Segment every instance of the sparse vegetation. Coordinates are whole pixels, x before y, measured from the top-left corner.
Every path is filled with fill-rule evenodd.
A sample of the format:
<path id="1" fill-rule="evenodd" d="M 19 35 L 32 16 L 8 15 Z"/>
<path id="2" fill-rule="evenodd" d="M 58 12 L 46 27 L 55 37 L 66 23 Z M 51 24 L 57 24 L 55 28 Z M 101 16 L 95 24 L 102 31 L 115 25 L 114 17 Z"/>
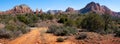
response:
<path id="1" fill-rule="evenodd" d="M 100 15 L 96 14 L 89 14 L 91 15 L 87 15 L 85 19 L 84 18 L 81 24 L 82 28 L 84 28 L 88 30 L 89 31 L 96 32 L 100 32 L 105 30 L 103 30 L 104 26 L 104 22 L 102 21 L 104 21 L 101 17 Z"/>
<path id="2" fill-rule="evenodd" d="M 49 20 L 58 19 L 56 20 L 58 23 L 62 23 L 64 25 L 62 26 L 53 25 L 49 27 L 49 30 L 47 30 L 47 33 L 51 33 L 58 36 L 64 36 L 73 35 L 77 33 L 78 32 L 77 28 L 86 29 L 86 30 L 91 32 L 92 30 L 92 32 L 103 33 L 108 33 L 106 34 L 112 33 L 116 33 L 117 31 L 118 29 L 119 31 L 119 27 L 117 27 L 117 24 L 119 24 L 119 18 L 113 17 L 111 19 L 111 16 L 101 15 L 96 14 L 92 13 L 90 13 L 83 15 L 79 14 L 75 14 L 71 15 L 73 14 L 67 15 L 57 15 L 41 14 L 36 15 L 34 14 L 26 14 L 20 15 L 22 14 L 14 15 L 0 15 L 0 23 L 1 23 L 5 24 L 5 28 L 4 28 L 6 32 L 10 32 L 10 34 L 7 34 L 11 37 L 12 34 L 12 37 L 16 37 L 20 35 L 21 34 L 22 34 L 26 33 L 30 31 L 29 28 L 27 29 L 28 26 L 33 27 L 35 26 L 35 22 L 36 23 L 40 20 L 44 21 Z M 79 38 L 77 39 L 82 38 L 85 36 L 80 37 L 82 36 L 78 37 Z M 117 33 L 116 35 L 118 35 Z"/>
<path id="3" fill-rule="evenodd" d="M 53 34 L 58 36 L 62 36 L 74 34 L 78 31 L 74 28 L 69 27 L 59 26 L 53 25 L 48 28 L 50 29 L 46 31 L 49 33 L 53 33 Z"/>
<path id="4" fill-rule="evenodd" d="M 12 32 L 4 29 L 0 29 L 0 38 L 11 38 L 12 36 Z"/>
<path id="5" fill-rule="evenodd" d="M 60 37 L 58 39 L 57 37 L 57 42 L 64 42 L 64 39 Z"/>
<path id="6" fill-rule="evenodd" d="M 82 33 L 76 36 L 77 41 L 78 40 L 81 40 L 87 38 L 87 34 L 83 33 Z"/>
<path id="7" fill-rule="evenodd" d="M 115 37 L 120 37 L 120 30 L 116 32 Z"/>
<path id="8" fill-rule="evenodd" d="M 1 23 L 5 25 L 6 26 L 2 29 L 0 29 L 0 34 L 1 32 L 0 37 L 1 38 L 15 38 L 21 35 L 22 34 L 26 33 L 30 31 L 28 27 L 27 29 L 28 26 L 25 24 L 19 21 L 16 16 L 12 15 L 0 15 L 0 20 L 1 18 L 0 23 Z"/>
<path id="9" fill-rule="evenodd" d="M 29 26 L 34 26 L 34 22 L 35 23 L 40 19 L 36 16 L 38 15 L 30 14 L 27 14 L 23 15 L 17 15 L 17 19 L 22 22 Z"/>

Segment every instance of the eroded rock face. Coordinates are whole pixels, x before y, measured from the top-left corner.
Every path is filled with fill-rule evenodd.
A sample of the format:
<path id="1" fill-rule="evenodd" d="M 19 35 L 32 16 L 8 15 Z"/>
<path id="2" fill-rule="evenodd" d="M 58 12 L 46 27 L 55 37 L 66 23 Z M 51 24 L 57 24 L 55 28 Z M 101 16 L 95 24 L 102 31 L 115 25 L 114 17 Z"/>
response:
<path id="1" fill-rule="evenodd" d="M 2 14 L 2 11 L 0 11 L 0 14 Z"/>
<path id="2" fill-rule="evenodd" d="M 37 8 L 35 14 L 39 14 L 39 10 Z"/>
<path id="3" fill-rule="evenodd" d="M 43 10 L 41 8 L 39 12 L 41 15 L 43 12 Z"/>
<path id="4" fill-rule="evenodd" d="M 44 13 L 41 8 L 40 10 L 36 9 L 36 11 L 33 13 L 37 14 L 41 14 Z"/>
<path id="5" fill-rule="evenodd" d="M 81 13 L 85 13 L 94 12 L 100 14 L 108 14 L 113 15 L 113 13 L 110 9 L 105 6 L 101 6 L 99 3 L 91 2 L 87 4 L 84 8 L 80 10 Z"/>
<path id="6" fill-rule="evenodd" d="M 74 10 L 74 8 L 70 7 L 68 7 L 65 12 L 65 14 L 79 14 L 79 10 Z"/>
<path id="7" fill-rule="evenodd" d="M 64 13 L 63 12 L 62 10 L 50 10 L 46 12 L 49 14 L 53 14 L 52 15 Z"/>
<path id="8" fill-rule="evenodd" d="M 16 6 L 13 8 L 7 11 L 5 11 L 5 14 L 12 14 L 25 13 L 32 13 L 33 12 L 30 8 L 30 7 L 24 4 L 22 4 L 17 6 Z"/>
<path id="9" fill-rule="evenodd" d="M 70 7 L 68 7 L 65 12 L 74 12 L 74 9 Z"/>

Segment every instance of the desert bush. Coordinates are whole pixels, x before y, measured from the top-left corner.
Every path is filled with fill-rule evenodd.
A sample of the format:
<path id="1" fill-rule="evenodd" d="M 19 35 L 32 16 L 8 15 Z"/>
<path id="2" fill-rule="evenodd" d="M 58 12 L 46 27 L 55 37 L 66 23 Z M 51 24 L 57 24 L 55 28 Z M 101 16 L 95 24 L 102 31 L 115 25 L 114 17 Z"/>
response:
<path id="1" fill-rule="evenodd" d="M 60 37 L 58 39 L 57 37 L 57 42 L 64 42 L 64 39 Z"/>
<path id="2" fill-rule="evenodd" d="M 58 36 L 62 36 L 74 34 L 78 31 L 76 29 L 71 27 L 61 26 L 60 26 L 53 25 L 48 28 L 50 29 L 46 31 L 49 33 L 53 33 L 53 34 Z"/>
<path id="3" fill-rule="evenodd" d="M 76 26 L 76 22 L 72 19 L 68 19 L 65 23 L 66 27 L 67 26 L 75 27 Z"/>
<path id="4" fill-rule="evenodd" d="M 62 36 L 69 35 L 69 33 L 70 35 L 69 30 L 65 29 L 62 28 L 61 30 L 60 28 L 58 29 L 53 33 L 58 36 Z"/>
<path id="5" fill-rule="evenodd" d="M 55 18 L 54 15 L 46 14 L 42 14 L 37 16 L 40 17 L 41 20 L 51 20 Z"/>
<path id="6" fill-rule="evenodd" d="M 5 29 L 0 29 L 0 38 L 11 38 L 12 36 L 12 32 Z"/>
<path id="7" fill-rule="evenodd" d="M 120 30 L 115 33 L 115 37 L 120 37 Z"/>
<path id="8" fill-rule="evenodd" d="M 67 20 L 68 22 L 68 18 L 67 17 L 63 17 L 59 19 L 61 20 L 58 21 L 58 23 L 62 23 L 65 24 L 66 22 Z"/>
<path id="9" fill-rule="evenodd" d="M 83 33 L 82 33 L 76 36 L 77 41 L 78 40 L 84 39 L 87 38 L 87 34 Z"/>
<path id="10" fill-rule="evenodd" d="M 19 24 L 6 24 L 5 29 L 5 31 L 10 31 L 11 33 L 9 34 L 13 37 L 10 38 L 14 38 L 17 37 L 22 34 L 24 34 L 30 31 L 31 30 L 26 28 L 28 27 L 22 24 L 17 25 Z"/>
<path id="11" fill-rule="evenodd" d="M 17 37 L 22 34 L 29 32 L 29 29 L 27 29 L 28 26 L 22 22 L 17 19 L 17 16 L 13 15 L 0 15 L 0 20 L 1 18 L 0 23 L 1 23 L 5 25 L 5 27 L 4 28 L 0 30 L 0 38 L 13 38 Z"/>
<path id="12" fill-rule="evenodd" d="M 52 25 L 48 27 L 50 29 L 46 31 L 48 32 L 46 33 L 54 33 L 58 28 L 58 26 L 54 25 Z"/>
<path id="13" fill-rule="evenodd" d="M 39 19 L 36 15 L 32 14 L 27 14 L 23 15 L 17 15 L 17 19 L 22 22 L 28 25 L 31 25 L 29 24 L 34 23 L 38 21 Z"/>
<path id="14" fill-rule="evenodd" d="M 85 17 L 81 23 L 82 28 L 84 28 L 88 30 L 88 31 L 97 32 L 104 31 L 104 22 L 102 21 L 104 21 L 101 16 L 97 14 L 92 14 L 92 13 L 88 15 L 87 14 L 86 19 Z"/>

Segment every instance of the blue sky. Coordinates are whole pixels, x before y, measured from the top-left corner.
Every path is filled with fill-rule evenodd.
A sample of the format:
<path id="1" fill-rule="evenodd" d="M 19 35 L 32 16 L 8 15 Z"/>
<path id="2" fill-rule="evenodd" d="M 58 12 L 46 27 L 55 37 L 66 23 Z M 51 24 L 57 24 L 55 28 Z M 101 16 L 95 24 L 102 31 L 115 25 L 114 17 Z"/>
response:
<path id="1" fill-rule="evenodd" d="M 97 3 L 100 3 L 101 5 L 105 5 L 112 10 L 118 12 L 120 12 L 120 0 L 0 0 L 0 11 L 3 11 L 8 10 L 12 8 L 16 5 L 25 4 L 29 6 L 29 8 L 30 6 L 32 10 L 36 10 L 38 7 L 38 9 L 42 9 L 43 11 L 52 10 L 64 10 L 69 7 L 71 7 L 77 10 L 82 8 L 86 6 L 87 3 L 88 5 L 88 3 L 93 1 Z"/>

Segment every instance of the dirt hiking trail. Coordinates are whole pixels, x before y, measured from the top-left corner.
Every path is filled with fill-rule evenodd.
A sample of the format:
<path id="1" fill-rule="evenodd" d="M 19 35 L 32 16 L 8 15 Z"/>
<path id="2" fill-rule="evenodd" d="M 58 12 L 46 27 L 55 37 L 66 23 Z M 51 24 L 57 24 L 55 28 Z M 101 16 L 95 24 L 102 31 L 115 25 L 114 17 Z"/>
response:
<path id="1" fill-rule="evenodd" d="M 43 28 L 32 28 L 30 32 L 21 36 L 21 37 L 16 38 L 16 39 L 9 42 L 8 44 L 38 44 L 39 43 L 38 40 L 39 42 L 38 38 L 40 37 L 40 31 L 48 29 L 45 27 L 41 27 Z"/>
<path id="2" fill-rule="evenodd" d="M 46 32 L 48 28 L 46 27 L 42 27 L 38 28 L 32 28 L 30 32 L 23 35 L 7 43 L 8 44 L 76 44 L 74 43 L 73 42 L 68 40 L 63 42 L 56 42 L 56 40 L 58 37 L 59 36 L 55 36 L 51 34 L 46 33 Z"/>

